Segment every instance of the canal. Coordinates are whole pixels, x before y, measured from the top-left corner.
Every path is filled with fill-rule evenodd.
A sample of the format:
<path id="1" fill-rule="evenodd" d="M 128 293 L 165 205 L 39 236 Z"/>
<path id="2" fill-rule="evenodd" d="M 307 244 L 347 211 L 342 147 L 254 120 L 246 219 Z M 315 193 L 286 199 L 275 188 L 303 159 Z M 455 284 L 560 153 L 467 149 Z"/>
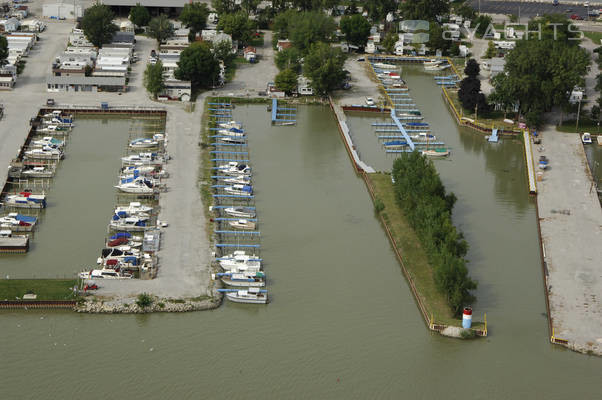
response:
<path id="1" fill-rule="evenodd" d="M 476 397 L 501 400 L 518 396 L 540 398 L 594 397 L 598 392 L 602 361 L 549 345 L 533 204 L 527 196 L 520 145 L 509 141 L 490 148 L 481 136 L 456 130 L 434 84 L 417 76 L 410 83 L 420 109 L 454 151 L 452 159 L 437 164 L 445 184 L 459 196 L 454 218 L 471 244 L 469 269 L 479 281 L 477 315 L 487 312 L 491 336 L 469 343 L 428 333 L 384 233 L 374 215 L 372 203 L 362 180 L 355 175 L 328 107 L 300 107 L 295 127 L 272 127 L 264 105 L 237 106 L 234 114 L 248 129 L 265 268 L 273 303 L 261 307 L 228 303 L 213 311 L 184 314 L 123 315 L 83 315 L 66 312 L 3 312 L 0 319 L 4 339 L 0 344 L 5 397 L 71 398 L 77 395 L 141 398 L 242 398 L 261 396 L 267 398 L 445 398 Z M 82 245 L 87 238 L 73 237 L 73 246 Z"/>

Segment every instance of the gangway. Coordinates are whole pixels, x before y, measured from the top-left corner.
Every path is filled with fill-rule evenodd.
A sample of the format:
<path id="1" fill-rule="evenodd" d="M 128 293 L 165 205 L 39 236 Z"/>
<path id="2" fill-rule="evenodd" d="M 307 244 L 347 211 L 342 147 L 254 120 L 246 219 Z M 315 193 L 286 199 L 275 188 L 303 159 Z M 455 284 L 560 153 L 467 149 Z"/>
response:
<path id="1" fill-rule="evenodd" d="M 489 142 L 496 143 L 499 141 L 498 133 L 498 129 L 494 129 L 496 128 L 492 129 L 492 133 L 488 140 Z"/>

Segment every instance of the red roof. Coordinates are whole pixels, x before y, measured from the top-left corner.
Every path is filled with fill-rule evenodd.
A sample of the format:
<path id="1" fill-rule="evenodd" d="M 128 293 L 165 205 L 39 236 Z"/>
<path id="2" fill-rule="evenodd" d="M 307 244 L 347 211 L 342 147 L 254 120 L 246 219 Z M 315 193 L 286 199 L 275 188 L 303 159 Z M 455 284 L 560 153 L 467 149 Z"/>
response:
<path id="1" fill-rule="evenodd" d="M 245 54 L 250 52 L 255 53 L 256 53 L 256 48 L 252 46 L 246 46 L 248 47 L 244 48 L 243 53 Z"/>
<path id="2" fill-rule="evenodd" d="M 290 41 L 286 40 L 287 41 L 282 40 L 282 41 L 279 40 L 277 44 L 277 47 L 284 49 L 292 47 L 292 43 Z"/>

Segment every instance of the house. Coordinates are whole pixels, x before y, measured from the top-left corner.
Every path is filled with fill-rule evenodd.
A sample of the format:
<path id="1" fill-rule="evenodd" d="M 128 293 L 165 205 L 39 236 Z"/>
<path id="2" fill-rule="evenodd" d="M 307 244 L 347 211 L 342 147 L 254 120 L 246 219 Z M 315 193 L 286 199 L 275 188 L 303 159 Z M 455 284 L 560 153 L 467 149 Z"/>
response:
<path id="1" fill-rule="evenodd" d="M 120 22 L 119 27 L 120 31 L 125 32 L 134 32 L 135 28 L 134 24 L 129 20 L 125 20 Z"/>
<path id="2" fill-rule="evenodd" d="M 490 79 L 497 75 L 501 73 L 503 73 L 506 60 L 503 58 L 495 57 L 490 60 Z"/>
<path id="3" fill-rule="evenodd" d="M 171 99 L 176 99 L 182 101 L 190 101 L 191 93 L 191 81 L 182 81 L 175 79 L 170 78 L 164 80 L 164 89 L 160 96 L 165 96 Z"/>
<path id="4" fill-rule="evenodd" d="M 35 32 L 41 32 L 45 30 L 46 26 L 47 25 L 43 22 L 35 19 L 30 19 L 32 20 L 27 20 L 21 21 L 21 29 L 22 31 Z"/>
<path id="5" fill-rule="evenodd" d="M 313 89 L 311 86 L 311 81 L 305 77 L 303 76 L 299 76 L 297 86 L 297 93 L 300 95 L 312 95 L 314 94 Z"/>
<path id="6" fill-rule="evenodd" d="M 372 54 L 376 52 L 376 46 L 374 42 L 370 41 L 369 41 L 366 46 L 365 48 L 365 52 L 369 54 Z"/>
<path id="7" fill-rule="evenodd" d="M 0 20 L 0 31 L 7 32 L 14 32 L 18 30 L 21 24 L 19 20 L 16 18 L 12 17 L 4 20 Z"/>
<path id="8" fill-rule="evenodd" d="M 278 40 L 277 45 L 277 50 L 280 51 L 284 50 L 285 49 L 290 48 L 292 47 L 292 43 L 288 39 L 284 39 L 282 40 Z"/>
<path id="9" fill-rule="evenodd" d="M 571 92 L 569 99 L 569 103 L 574 105 L 575 104 L 579 103 L 583 100 L 584 92 L 581 88 L 575 87 Z"/>
<path id="10" fill-rule="evenodd" d="M 15 78 L 12 74 L 8 73 L 4 73 L 0 71 L 0 90 L 11 90 L 14 86 L 15 82 Z"/>
<path id="11" fill-rule="evenodd" d="M 250 62 L 255 62 L 256 58 L 256 48 L 252 46 L 248 46 L 243 49 L 243 54 L 245 59 Z"/>

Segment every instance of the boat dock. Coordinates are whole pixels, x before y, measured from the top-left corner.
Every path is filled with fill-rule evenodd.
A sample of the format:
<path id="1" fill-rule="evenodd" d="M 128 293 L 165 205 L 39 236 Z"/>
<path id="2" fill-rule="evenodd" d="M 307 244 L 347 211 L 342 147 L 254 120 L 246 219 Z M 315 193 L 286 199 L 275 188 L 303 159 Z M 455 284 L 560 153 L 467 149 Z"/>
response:
<path id="1" fill-rule="evenodd" d="M 493 128 L 492 131 L 491 136 L 489 136 L 488 141 L 493 143 L 497 143 L 499 141 L 498 130 L 497 128 Z"/>
<path id="2" fill-rule="evenodd" d="M 538 184 L 537 207 L 542 249 L 544 283 L 548 304 L 551 341 L 580 352 L 602 355 L 602 249 L 600 245 L 602 241 L 602 211 L 592 176 L 579 135 L 559 132 L 552 127 L 543 132 L 543 141 L 546 147 L 537 147 L 538 155 L 545 155 L 550 161 L 552 167 L 543 171 L 543 178 Z"/>
<path id="3" fill-rule="evenodd" d="M 527 173 L 528 177 L 529 189 L 529 194 L 537 194 L 537 188 L 535 166 L 535 162 L 534 164 L 532 145 L 529 132 L 524 130 L 523 135 L 523 139 L 525 154 Z"/>
<path id="4" fill-rule="evenodd" d="M 296 124 L 296 108 L 290 106 L 283 102 L 284 106 L 281 106 L 276 98 L 274 98 L 271 105 L 269 109 L 271 112 L 271 123 L 275 125 L 292 125 Z"/>

